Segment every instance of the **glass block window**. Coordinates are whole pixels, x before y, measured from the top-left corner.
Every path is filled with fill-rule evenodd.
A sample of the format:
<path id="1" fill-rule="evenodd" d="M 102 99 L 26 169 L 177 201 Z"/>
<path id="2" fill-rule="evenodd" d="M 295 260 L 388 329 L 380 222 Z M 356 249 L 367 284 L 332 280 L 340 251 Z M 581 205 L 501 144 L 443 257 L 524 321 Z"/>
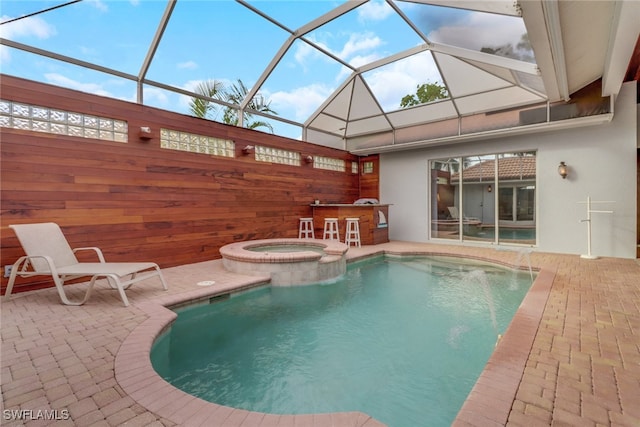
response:
<path id="1" fill-rule="evenodd" d="M 188 133 L 180 131 L 161 128 L 160 133 L 160 140 L 161 148 L 198 153 L 226 157 L 235 157 L 235 141 Z"/>
<path id="2" fill-rule="evenodd" d="M 314 156 L 314 167 L 319 169 L 323 169 L 337 171 L 346 172 L 346 163 L 344 160 L 320 156 Z"/>
<path id="3" fill-rule="evenodd" d="M 374 162 L 370 161 L 366 161 L 364 162 L 363 163 L 363 174 L 372 174 L 374 171 Z"/>
<path id="4" fill-rule="evenodd" d="M 33 105 L 4 100 L 0 100 L 0 127 L 4 127 L 24 130 L 104 140 L 126 143 L 128 139 L 128 126 L 126 121 L 118 120 L 68 111 Z"/>
<path id="5" fill-rule="evenodd" d="M 255 146 L 255 160 L 258 161 L 276 163 L 296 166 L 300 166 L 301 162 L 301 156 L 299 152 L 292 151 L 261 146 Z"/>

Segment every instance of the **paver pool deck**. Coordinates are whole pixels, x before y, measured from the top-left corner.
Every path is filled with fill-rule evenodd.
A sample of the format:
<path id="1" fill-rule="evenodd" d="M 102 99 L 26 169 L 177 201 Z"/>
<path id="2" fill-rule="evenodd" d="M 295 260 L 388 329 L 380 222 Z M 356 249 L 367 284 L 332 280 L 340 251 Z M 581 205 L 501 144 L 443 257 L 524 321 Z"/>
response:
<path id="1" fill-rule="evenodd" d="M 118 295 L 99 285 L 85 306 L 74 307 L 62 305 L 54 288 L 18 294 L 1 302 L 1 363 L 2 425 L 119 426 L 328 426 L 379 426 L 383 424 L 360 412 L 288 416 L 258 413 L 223 407 L 189 396 L 165 383 L 151 369 L 147 354 L 156 332 L 172 318 L 164 306 L 266 282 L 267 278 L 230 273 L 223 268 L 221 259 L 196 264 L 162 269 L 170 289 L 164 292 L 154 278 L 126 290 L 131 306 L 124 307 Z M 586 261 L 578 256 L 535 252 L 530 255 L 533 266 L 542 270 L 453 424 L 460 426 L 640 426 L 640 265 L 637 260 L 606 258 Z M 511 265 L 524 265 L 521 253 L 481 247 L 393 242 L 348 250 L 350 260 L 378 253 L 417 253 L 464 256 Z M 69 297 L 79 296 L 84 290 L 84 285 L 67 286 Z M 204 287 L 196 283 L 213 280 L 215 285 Z"/>

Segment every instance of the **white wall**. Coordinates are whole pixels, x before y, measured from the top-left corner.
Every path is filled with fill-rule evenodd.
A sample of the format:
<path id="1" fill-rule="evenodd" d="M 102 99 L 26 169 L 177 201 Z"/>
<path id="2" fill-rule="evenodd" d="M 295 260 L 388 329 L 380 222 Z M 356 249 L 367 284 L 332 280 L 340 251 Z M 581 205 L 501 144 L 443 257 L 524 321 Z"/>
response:
<path id="1" fill-rule="evenodd" d="M 636 257 L 636 161 L 638 117 L 636 101 L 636 81 L 624 84 L 616 101 L 614 119 L 608 124 L 521 136 L 507 137 L 441 147 L 382 154 L 380 164 L 380 186 L 381 202 L 390 204 L 390 239 L 422 242 L 427 241 L 429 160 L 468 155 L 537 150 L 537 195 L 538 251 L 583 254 L 587 252 L 587 225 L 578 221 L 586 217 L 586 206 L 580 203 L 589 196 L 596 201 L 615 201 L 615 204 L 594 205 L 594 209 L 613 210 L 613 214 L 593 214 L 592 227 L 592 251 L 593 255 L 632 258 Z M 556 173 L 559 161 L 565 161 L 569 167 L 569 177 L 564 180 Z"/>

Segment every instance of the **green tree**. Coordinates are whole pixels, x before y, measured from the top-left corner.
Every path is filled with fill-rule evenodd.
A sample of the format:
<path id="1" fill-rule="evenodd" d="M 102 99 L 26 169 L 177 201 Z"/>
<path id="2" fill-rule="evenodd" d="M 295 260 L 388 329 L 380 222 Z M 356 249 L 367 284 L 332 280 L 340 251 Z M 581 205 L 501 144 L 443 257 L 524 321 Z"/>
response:
<path id="1" fill-rule="evenodd" d="M 192 97 L 190 101 L 189 108 L 192 115 L 196 117 L 210 119 L 214 118 L 218 111 L 217 104 L 211 101 L 197 97 Z M 224 85 L 220 82 L 215 80 L 207 80 L 199 83 L 195 89 L 195 93 L 214 99 L 224 99 L 226 92 Z"/>
<path id="2" fill-rule="evenodd" d="M 232 84 L 228 89 L 226 93 L 226 101 L 233 104 L 240 105 L 250 91 L 239 78 L 236 83 Z M 252 110 L 277 115 L 275 111 L 270 108 L 270 101 L 266 100 L 262 94 L 258 93 L 248 104 L 247 107 Z M 274 129 L 271 124 L 265 121 L 252 119 L 254 115 L 245 111 L 243 114 L 243 121 L 245 128 L 254 129 L 264 127 L 268 128 L 272 134 Z M 223 122 L 237 126 L 239 121 L 238 113 L 238 109 L 229 107 L 225 107 L 224 111 Z"/>
<path id="3" fill-rule="evenodd" d="M 401 99 L 400 106 L 401 108 L 405 108 L 442 99 L 448 98 L 448 93 L 445 87 L 437 83 L 425 83 L 421 85 L 417 85 L 417 89 L 415 94 L 408 94 Z"/>

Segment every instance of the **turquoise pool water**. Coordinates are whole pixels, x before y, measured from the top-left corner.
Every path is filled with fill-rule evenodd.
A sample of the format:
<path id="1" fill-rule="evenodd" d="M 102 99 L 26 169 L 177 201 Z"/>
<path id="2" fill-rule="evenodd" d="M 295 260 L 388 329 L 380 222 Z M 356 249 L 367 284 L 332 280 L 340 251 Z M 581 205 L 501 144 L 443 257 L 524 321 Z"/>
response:
<path id="1" fill-rule="evenodd" d="M 157 372 L 174 386 L 211 402 L 254 411 L 285 414 L 362 411 L 392 427 L 450 425 L 494 349 L 498 335 L 503 333 L 531 284 L 530 274 L 489 266 L 471 265 L 440 259 L 416 258 L 400 260 L 377 258 L 349 267 L 346 275 L 335 283 L 283 288 L 264 288 L 205 305 L 182 308 L 173 326 L 156 342 L 152 351 L 152 363 Z"/>
<path id="2" fill-rule="evenodd" d="M 499 227 L 499 240 L 536 240 L 536 235 L 535 228 L 517 228 Z M 473 232 L 465 231 L 465 235 L 486 239 L 493 240 L 495 239 L 495 228 L 484 227 Z"/>

